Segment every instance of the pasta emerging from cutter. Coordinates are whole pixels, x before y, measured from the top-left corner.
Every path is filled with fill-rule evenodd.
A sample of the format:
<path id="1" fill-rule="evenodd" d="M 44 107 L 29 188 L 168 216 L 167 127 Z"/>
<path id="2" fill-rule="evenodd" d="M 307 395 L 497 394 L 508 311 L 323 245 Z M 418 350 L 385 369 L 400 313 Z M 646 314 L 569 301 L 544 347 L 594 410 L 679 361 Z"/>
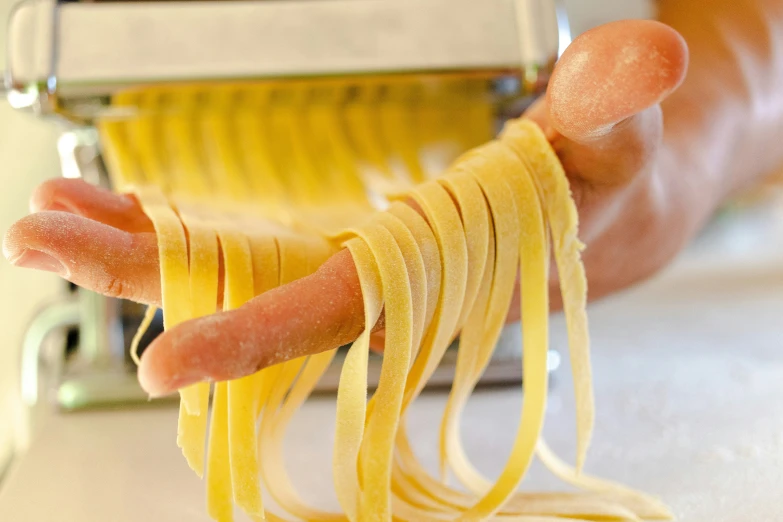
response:
<path id="1" fill-rule="evenodd" d="M 364 304 L 365 328 L 345 357 L 338 390 L 333 468 L 334 485 L 343 513 L 328 513 L 304 503 L 288 477 L 281 447 L 290 421 L 333 360 L 335 350 L 289 361 L 230 382 L 201 383 L 182 390 L 177 442 L 192 469 L 207 480 L 207 511 L 216 521 L 231 521 L 235 504 L 255 520 L 284 520 L 263 507 L 262 486 L 288 516 L 311 521 L 427 520 L 616 521 L 670 518 L 668 510 L 649 496 L 581 473 L 593 428 L 593 405 L 586 312 L 586 283 L 577 231 L 577 214 L 564 171 L 540 129 L 527 119 L 511 121 L 494 140 L 493 111 L 480 79 L 459 78 L 428 85 L 402 79 L 385 84 L 369 82 L 348 88 L 336 81 L 279 84 L 159 87 L 126 92 L 114 98 L 113 105 L 135 107 L 135 117 L 103 120 L 98 125 L 115 188 L 135 193 L 155 227 L 159 243 L 165 328 L 216 311 L 220 257 L 225 268 L 223 309 L 234 309 L 263 292 L 313 273 L 330 255 L 347 247 L 358 271 Z M 518 271 L 521 278 L 524 397 L 519 425 L 509 459 L 495 482 L 483 476 L 468 459 L 459 432 L 464 406 L 489 362 L 506 317 Z M 547 395 L 549 257 L 554 257 L 560 277 L 576 393 L 578 449 L 575 468 L 557 458 L 541 438 Z M 406 414 L 457 334 L 460 338 L 456 372 L 439 431 L 440 476 L 433 475 L 415 457 L 406 433 Z M 533 493 L 516 491 L 535 455 L 561 479 L 585 491 L 577 493 Z M 385 315 L 385 345 L 379 387 L 367 401 L 368 338 L 382 311 Z M 445 479 L 450 470 L 463 487 L 451 487 Z M 452 165 L 440 173 L 433 157 Z"/>

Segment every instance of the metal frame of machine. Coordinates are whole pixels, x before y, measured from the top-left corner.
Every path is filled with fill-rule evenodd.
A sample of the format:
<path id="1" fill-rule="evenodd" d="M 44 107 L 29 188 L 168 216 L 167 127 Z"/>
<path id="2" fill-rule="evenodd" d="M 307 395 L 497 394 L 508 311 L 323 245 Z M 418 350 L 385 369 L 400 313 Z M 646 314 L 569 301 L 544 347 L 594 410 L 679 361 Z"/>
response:
<path id="1" fill-rule="evenodd" d="M 107 97 L 121 88 L 147 83 L 357 75 L 461 71 L 496 71 L 498 75 L 538 82 L 559 54 L 567 28 L 562 7 L 552 0 L 393 0 L 318 0 L 154 2 L 62 3 L 55 0 L 27 0 L 18 5 L 11 15 L 5 83 L 12 105 L 46 114 L 59 113 L 75 121 L 88 121 L 106 105 Z"/>
<path id="2" fill-rule="evenodd" d="M 543 90 L 556 60 L 571 40 L 568 22 L 561 0 L 258 0 L 171 2 L 136 2 L 116 1 L 93 3 L 26 0 L 14 9 L 10 23 L 5 89 L 11 106 L 68 122 L 68 127 L 57 144 L 64 177 L 80 177 L 95 183 L 106 183 L 97 135 L 90 124 L 96 116 L 108 113 L 111 94 L 130 86 L 176 82 L 264 80 L 286 78 L 321 78 L 370 75 L 431 74 L 478 71 L 496 80 L 498 96 L 529 100 Z M 22 350 L 22 395 L 30 408 L 40 402 L 43 374 L 53 381 L 52 401 L 65 411 L 103 404 L 121 404 L 148 400 L 117 350 L 119 302 L 81 290 L 43 310 L 31 324 Z M 78 326 L 81 353 L 64 364 L 62 354 L 45 358 L 42 346 L 50 331 Z M 517 365 L 508 361 L 520 355 L 506 354 L 486 374 L 486 382 L 501 382 L 519 378 Z M 446 382 L 453 371 L 448 359 L 433 381 Z M 327 375 L 321 388 L 333 390 L 338 375 Z M 551 352 L 550 371 L 559 365 L 559 355 Z"/>

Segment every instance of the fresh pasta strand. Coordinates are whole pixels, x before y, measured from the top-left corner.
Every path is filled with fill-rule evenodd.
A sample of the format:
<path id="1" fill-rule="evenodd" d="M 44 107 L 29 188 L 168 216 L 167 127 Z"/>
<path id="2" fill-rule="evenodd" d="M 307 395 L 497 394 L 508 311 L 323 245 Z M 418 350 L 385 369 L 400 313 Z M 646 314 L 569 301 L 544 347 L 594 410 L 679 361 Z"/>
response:
<path id="1" fill-rule="evenodd" d="M 508 462 L 493 487 L 463 516 L 463 520 L 486 518 L 497 512 L 518 486 L 531 462 L 537 441 L 543 427 L 547 389 L 548 317 L 549 313 L 547 255 L 543 218 L 532 181 L 518 162 L 514 171 L 514 162 L 509 158 L 507 168 L 503 168 L 502 160 L 504 156 L 503 143 L 496 143 L 496 149 L 487 149 L 487 155 L 499 163 L 489 167 L 486 172 L 503 172 L 507 174 L 511 191 L 516 196 L 519 221 L 518 237 L 522 237 L 519 248 L 521 279 L 524 283 L 521 290 L 522 320 L 526 323 L 523 332 L 523 376 L 524 400 L 518 432 Z M 502 249 L 507 245 L 498 244 L 495 248 Z M 512 154 L 508 150 L 506 157 Z"/>
<path id="2" fill-rule="evenodd" d="M 536 451 L 540 458 L 553 473 L 563 480 L 573 485 L 584 489 L 607 493 L 611 498 L 616 497 L 618 502 L 623 502 L 634 510 L 641 518 L 652 520 L 669 520 L 673 518 L 671 511 L 659 501 L 648 495 L 643 494 L 632 489 L 609 481 L 582 474 L 559 459 L 552 451 L 542 438 L 537 445 Z"/>
<path id="3" fill-rule="evenodd" d="M 140 363 L 140 359 L 138 355 L 139 346 L 143 337 L 149 329 L 159 309 L 153 306 L 148 306 L 137 331 L 132 339 L 129 349 L 130 356 L 134 363 L 138 365 Z"/>
<path id="4" fill-rule="evenodd" d="M 554 245 L 553 251 L 559 274 L 564 312 L 566 318 L 576 400 L 577 430 L 577 471 L 582 470 L 592 435 L 594 420 L 594 405 L 586 310 L 587 290 L 587 281 L 580 254 L 584 247 L 578 238 L 578 214 L 563 167 L 539 127 L 530 121 L 519 120 L 510 123 L 505 127 L 500 139 L 516 152 L 535 176 L 543 207 L 547 215 Z"/>
<path id="5" fill-rule="evenodd" d="M 336 404 L 336 422 L 333 467 L 333 478 L 338 499 L 349 520 L 357 521 L 360 508 L 360 486 L 357 462 L 359 458 L 362 440 L 364 436 L 367 403 L 367 371 L 369 351 L 369 336 L 380 315 L 383 300 L 380 278 L 374 256 L 362 238 L 354 238 L 346 243 L 356 266 L 361 286 L 364 304 L 365 328 L 351 347 L 346 357 L 342 368 Z"/>
<path id="6" fill-rule="evenodd" d="M 172 138 L 177 144 L 173 147 L 162 147 L 162 139 L 157 139 L 147 147 L 140 148 L 140 152 L 146 156 L 146 163 L 151 167 L 150 178 L 166 178 L 169 189 L 176 194 L 182 194 L 183 198 L 171 199 L 173 210 L 177 213 L 188 236 L 188 241 L 190 304 L 191 317 L 199 317 L 214 313 L 218 300 L 219 247 L 215 233 L 203 222 L 200 211 L 189 203 L 188 198 L 199 195 L 198 180 L 183 175 L 175 166 L 192 161 L 193 155 L 188 137 L 181 134 L 180 118 L 167 118 L 153 117 L 156 102 L 160 102 L 162 95 L 143 97 L 146 104 L 141 106 L 149 111 L 148 129 L 158 138 L 164 136 Z M 189 387 L 187 393 L 180 406 L 177 441 L 188 464 L 200 478 L 204 476 L 207 429 L 207 412 L 209 405 L 210 383 L 202 382 Z M 186 104 L 191 99 L 185 94 Z M 175 126 L 174 132 L 165 132 Z"/>

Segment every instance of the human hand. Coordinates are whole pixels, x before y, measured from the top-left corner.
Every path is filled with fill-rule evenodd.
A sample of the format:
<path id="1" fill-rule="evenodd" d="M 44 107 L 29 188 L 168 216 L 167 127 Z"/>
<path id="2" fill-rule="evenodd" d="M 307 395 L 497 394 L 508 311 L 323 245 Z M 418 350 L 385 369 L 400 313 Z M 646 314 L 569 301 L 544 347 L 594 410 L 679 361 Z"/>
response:
<path id="1" fill-rule="evenodd" d="M 582 239 L 589 245 L 584 257 L 592 298 L 614 292 L 650 275 L 666 263 L 686 241 L 701 219 L 702 205 L 680 200 L 668 175 L 676 159 L 664 144 L 661 102 L 676 89 L 684 77 L 688 62 L 686 44 L 674 30 L 656 22 L 626 21 L 599 27 L 579 37 L 562 57 L 545 96 L 527 114 L 541 125 L 567 170 L 582 222 Z M 138 374 L 144 389 L 159 396 L 200 380 L 225 380 L 249 374 L 281 361 L 279 352 L 269 347 L 287 346 L 286 357 L 292 358 L 331 349 L 355 340 L 363 328 L 363 307 L 358 278 L 348 251 L 338 252 L 314 274 L 261 295 L 237 310 L 183 323 L 165 332 L 146 349 Z M 32 214 L 18 221 L 6 234 L 3 253 L 17 266 L 53 271 L 83 287 L 108 295 L 160 306 L 160 286 L 156 240 L 152 225 L 132 196 L 113 194 L 79 181 L 59 179 L 43 183 L 32 196 Z M 518 306 L 512 306 L 509 321 L 518 320 Z M 240 349 L 240 345 L 256 347 L 251 351 Z"/>

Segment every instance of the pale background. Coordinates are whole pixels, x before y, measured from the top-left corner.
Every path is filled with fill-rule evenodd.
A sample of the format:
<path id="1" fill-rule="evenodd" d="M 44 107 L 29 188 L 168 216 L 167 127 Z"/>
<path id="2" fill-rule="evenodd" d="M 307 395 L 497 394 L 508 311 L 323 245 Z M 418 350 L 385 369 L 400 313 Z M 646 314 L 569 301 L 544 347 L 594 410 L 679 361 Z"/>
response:
<path id="1" fill-rule="evenodd" d="M 0 473 L 10 455 L 21 408 L 18 391 L 19 350 L 24 329 L 31 316 L 48 300 L 53 298 L 62 287 L 55 276 L 16 268 L 0 259 Z M 56 150 L 57 128 L 51 123 L 43 123 L 28 115 L 12 111 L 4 101 L 0 100 L 0 211 L 0 230 L 4 233 L 13 222 L 28 212 L 28 197 L 35 186 L 45 179 L 60 175 Z M 571 15 L 574 32 L 579 33 L 594 25 L 615 19 L 649 17 L 652 11 L 647 0 L 567 0 L 566 4 Z M 0 65 L 5 66 L 6 29 L 8 13 L 17 0 L 0 0 Z"/>

